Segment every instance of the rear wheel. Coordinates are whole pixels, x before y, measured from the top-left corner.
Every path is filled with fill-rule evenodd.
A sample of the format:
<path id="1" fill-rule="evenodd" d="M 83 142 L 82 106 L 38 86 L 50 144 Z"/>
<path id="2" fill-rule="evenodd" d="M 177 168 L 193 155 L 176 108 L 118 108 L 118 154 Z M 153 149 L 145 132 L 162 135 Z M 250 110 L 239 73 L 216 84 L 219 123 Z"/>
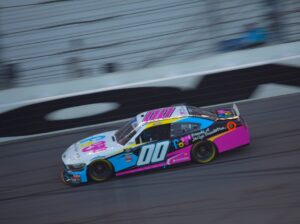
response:
<path id="1" fill-rule="evenodd" d="M 99 182 L 104 181 L 110 178 L 113 174 L 114 173 L 112 165 L 107 161 L 105 160 L 99 160 L 90 164 L 88 170 L 88 176 L 94 181 Z"/>
<path id="2" fill-rule="evenodd" d="M 194 162 L 200 163 L 202 164 L 207 163 L 211 161 L 216 157 L 217 151 L 215 146 L 212 142 L 208 142 L 208 141 L 206 142 L 200 142 L 196 143 L 191 151 L 191 157 Z"/>

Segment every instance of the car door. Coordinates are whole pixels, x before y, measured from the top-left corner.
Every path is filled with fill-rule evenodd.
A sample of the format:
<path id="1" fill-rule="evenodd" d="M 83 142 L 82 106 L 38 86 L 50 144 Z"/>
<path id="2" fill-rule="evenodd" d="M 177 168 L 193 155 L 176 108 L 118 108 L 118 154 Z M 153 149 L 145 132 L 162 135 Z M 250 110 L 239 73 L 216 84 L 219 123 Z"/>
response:
<path id="1" fill-rule="evenodd" d="M 170 144 L 170 125 L 168 124 L 164 124 L 166 125 L 161 125 L 148 128 L 143 131 L 136 139 L 136 143 L 141 145 L 137 151 L 136 152 L 137 156 L 138 154 L 138 159 L 136 165 L 137 167 L 149 165 L 157 163 L 162 162 L 164 161 L 169 150 Z"/>

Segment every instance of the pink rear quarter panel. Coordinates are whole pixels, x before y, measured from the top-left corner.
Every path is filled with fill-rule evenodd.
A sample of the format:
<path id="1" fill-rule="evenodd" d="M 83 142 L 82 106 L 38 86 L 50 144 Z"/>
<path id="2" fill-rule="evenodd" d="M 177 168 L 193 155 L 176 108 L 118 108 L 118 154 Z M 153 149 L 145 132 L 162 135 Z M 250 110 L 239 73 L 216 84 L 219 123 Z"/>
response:
<path id="1" fill-rule="evenodd" d="M 240 126 L 239 128 L 238 126 L 235 130 L 229 131 L 225 134 L 218 137 L 213 141 L 217 147 L 219 152 L 220 153 L 245 145 L 249 144 L 250 142 L 250 137 L 248 128 L 244 126 Z"/>

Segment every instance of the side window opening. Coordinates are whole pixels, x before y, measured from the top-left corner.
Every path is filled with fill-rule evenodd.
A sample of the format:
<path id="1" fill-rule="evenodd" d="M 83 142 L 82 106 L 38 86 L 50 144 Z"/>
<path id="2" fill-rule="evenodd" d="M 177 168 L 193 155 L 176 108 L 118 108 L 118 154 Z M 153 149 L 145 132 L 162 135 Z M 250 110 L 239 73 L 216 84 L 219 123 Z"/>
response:
<path id="1" fill-rule="evenodd" d="M 173 123 L 171 126 L 171 137 L 176 137 L 185 135 L 196 131 L 200 130 L 200 125 L 196 123 Z"/>
<path id="2" fill-rule="evenodd" d="M 168 124 L 166 125 L 161 125 L 152 127 L 145 130 L 136 138 L 136 143 L 138 144 L 148 142 L 156 141 L 165 140 L 170 138 L 170 125 Z"/>

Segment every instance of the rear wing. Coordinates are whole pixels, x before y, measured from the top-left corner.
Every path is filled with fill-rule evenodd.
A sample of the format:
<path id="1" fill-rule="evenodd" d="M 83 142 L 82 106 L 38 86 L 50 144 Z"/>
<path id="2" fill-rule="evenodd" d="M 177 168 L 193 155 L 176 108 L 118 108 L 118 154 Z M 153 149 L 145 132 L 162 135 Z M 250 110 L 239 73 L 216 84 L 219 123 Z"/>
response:
<path id="1" fill-rule="evenodd" d="M 215 111 L 216 114 L 218 119 L 221 120 L 234 119 L 238 119 L 240 115 L 240 114 L 239 110 L 236 104 L 233 104 L 231 108 L 217 108 Z"/>
<path id="2" fill-rule="evenodd" d="M 240 116 L 240 113 L 238 108 L 236 104 L 233 104 L 232 108 L 236 116 Z"/>

